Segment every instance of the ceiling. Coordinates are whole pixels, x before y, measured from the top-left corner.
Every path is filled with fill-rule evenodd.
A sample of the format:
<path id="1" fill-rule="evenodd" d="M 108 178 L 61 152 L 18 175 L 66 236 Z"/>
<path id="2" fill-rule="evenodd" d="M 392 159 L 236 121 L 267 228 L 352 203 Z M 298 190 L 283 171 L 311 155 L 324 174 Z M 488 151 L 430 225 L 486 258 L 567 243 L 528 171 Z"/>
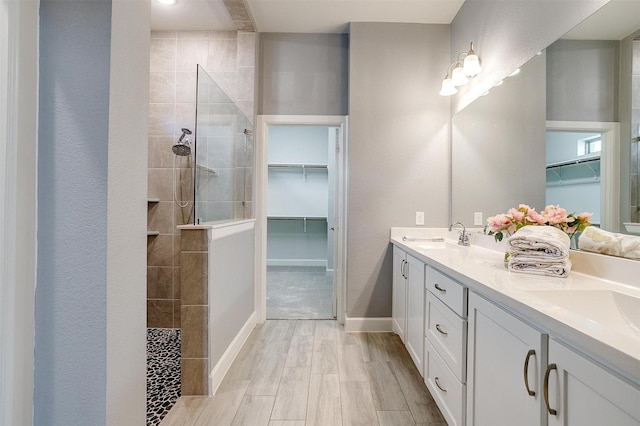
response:
<path id="1" fill-rule="evenodd" d="M 336 33 L 346 32 L 348 22 L 373 22 L 428 23 L 447 24 L 451 22 L 465 0 L 244 0 L 245 11 L 251 16 L 256 31 L 263 32 Z M 152 0 L 151 17 L 152 30 L 206 30 L 210 31 L 223 30 L 235 30 L 239 28 L 229 12 L 234 4 L 242 6 L 242 0 L 179 0 L 176 5 L 166 6 Z M 577 39 L 620 40 L 640 28 L 640 0 L 611 0 L 608 4 L 562 38 Z"/>
<path id="2" fill-rule="evenodd" d="M 384 22 L 450 24 L 465 0 L 244 0 L 245 5 L 253 19 L 256 31 L 261 32 L 335 33 L 347 32 L 347 22 Z M 179 0 L 176 5 L 166 6 L 152 0 L 151 19 L 152 30 L 236 30 L 235 26 L 223 0 Z"/>

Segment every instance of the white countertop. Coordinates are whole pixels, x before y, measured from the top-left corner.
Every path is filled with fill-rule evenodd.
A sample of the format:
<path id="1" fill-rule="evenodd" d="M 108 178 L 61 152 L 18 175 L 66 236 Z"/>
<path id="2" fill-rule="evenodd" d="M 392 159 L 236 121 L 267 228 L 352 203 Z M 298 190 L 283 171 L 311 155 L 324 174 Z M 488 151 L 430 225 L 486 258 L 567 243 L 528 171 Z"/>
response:
<path id="1" fill-rule="evenodd" d="M 640 315 L 640 309 L 635 313 L 635 302 L 640 300 L 640 262 L 572 251 L 570 255 L 573 265 L 572 271 L 566 279 L 511 272 L 504 265 L 504 244 L 493 243 L 493 237 L 472 233 L 472 245 L 468 247 L 457 245 L 457 232 L 452 233 L 440 228 L 391 228 L 391 242 L 429 265 L 466 284 L 471 291 L 484 296 L 501 305 L 553 337 L 566 342 L 588 356 L 616 371 L 638 386 L 640 382 L 640 328 L 626 320 L 617 310 L 611 292 L 632 296 L 639 299 L 626 299 L 632 302 L 633 316 Z M 425 243 L 401 241 L 404 235 L 420 237 L 445 237 L 445 243 L 439 248 L 419 248 Z M 564 299 L 564 305 L 557 303 Z"/>

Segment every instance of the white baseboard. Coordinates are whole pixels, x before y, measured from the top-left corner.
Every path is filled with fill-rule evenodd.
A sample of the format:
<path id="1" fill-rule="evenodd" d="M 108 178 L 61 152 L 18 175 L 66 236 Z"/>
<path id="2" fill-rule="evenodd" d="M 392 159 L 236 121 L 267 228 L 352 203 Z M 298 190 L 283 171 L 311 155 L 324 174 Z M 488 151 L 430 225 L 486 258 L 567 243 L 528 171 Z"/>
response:
<path id="1" fill-rule="evenodd" d="M 252 331 L 256 324 L 256 312 L 254 311 L 235 337 L 218 362 L 211 371 L 209 375 L 210 382 L 209 391 L 209 396 L 214 396 L 228 370 Z"/>
<path id="2" fill-rule="evenodd" d="M 393 332 L 392 317 L 387 317 L 378 318 L 372 317 L 353 317 L 351 318 L 345 315 L 345 332 Z"/>
<path id="3" fill-rule="evenodd" d="M 326 267 L 328 262 L 324 259 L 267 259 L 267 266 L 311 266 Z"/>

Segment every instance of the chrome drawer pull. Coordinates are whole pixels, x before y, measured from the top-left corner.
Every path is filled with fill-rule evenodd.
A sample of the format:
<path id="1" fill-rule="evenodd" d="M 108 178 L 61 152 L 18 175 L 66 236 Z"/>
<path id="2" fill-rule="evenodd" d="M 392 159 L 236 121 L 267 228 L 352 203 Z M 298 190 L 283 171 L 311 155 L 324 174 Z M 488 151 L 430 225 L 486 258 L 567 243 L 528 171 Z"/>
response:
<path id="1" fill-rule="evenodd" d="M 446 293 L 446 289 L 440 287 L 438 283 L 437 282 L 434 286 L 435 288 L 441 292 Z"/>
<path id="2" fill-rule="evenodd" d="M 437 377 L 435 377 L 435 383 L 438 388 L 442 391 L 446 393 L 448 391 L 442 387 L 439 383 L 439 378 Z"/>
<path id="3" fill-rule="evenodd" d="M 547 367 L 544 378 L 544 398 L 547 410 L 551 415 L 557 415 L 557 411 L 554 409 L 550 408 L 549 397 L 548 398 L 549 384 L 549 376 L 551 371 L 553 370 L 557 370 L 557 365 L 555 364 L 549 364 Z"/>
<path id="4" fill-rule="evenodd" d="M 526 356 L 524 366 L 524 379 L 525 387 L 529 396 L 535 396 L 535 391 L 530 390 L 529 386 L 528 373 L 529 359 L 530 361 L 531 356 L 535 356 L 535 350 L 531 349 L 533 350 L 529 350 Z"/>
<path id="5" fill-rule="evenodd" d="M 435 327 L 437 330 L 437 331 L 446 336 L 447 334 L 448 336 L 448 333 L 444 331 L 440 328 L 440 324 L 436 324 Z"/>

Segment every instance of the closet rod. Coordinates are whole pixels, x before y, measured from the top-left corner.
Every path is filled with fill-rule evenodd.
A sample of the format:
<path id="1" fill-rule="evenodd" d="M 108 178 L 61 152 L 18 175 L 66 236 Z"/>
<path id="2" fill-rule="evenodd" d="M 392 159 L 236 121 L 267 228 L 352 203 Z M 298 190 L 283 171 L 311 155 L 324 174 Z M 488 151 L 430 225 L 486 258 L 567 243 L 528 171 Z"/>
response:
<path id="1" fill-rule="evenodd" d="M 326 165 L 312 164 L 306 165 L 308 164 L 269 164 L 268 167 L 271 168 L 296 168 L 317 169 L 326 169 L 329 167 Z"/>

